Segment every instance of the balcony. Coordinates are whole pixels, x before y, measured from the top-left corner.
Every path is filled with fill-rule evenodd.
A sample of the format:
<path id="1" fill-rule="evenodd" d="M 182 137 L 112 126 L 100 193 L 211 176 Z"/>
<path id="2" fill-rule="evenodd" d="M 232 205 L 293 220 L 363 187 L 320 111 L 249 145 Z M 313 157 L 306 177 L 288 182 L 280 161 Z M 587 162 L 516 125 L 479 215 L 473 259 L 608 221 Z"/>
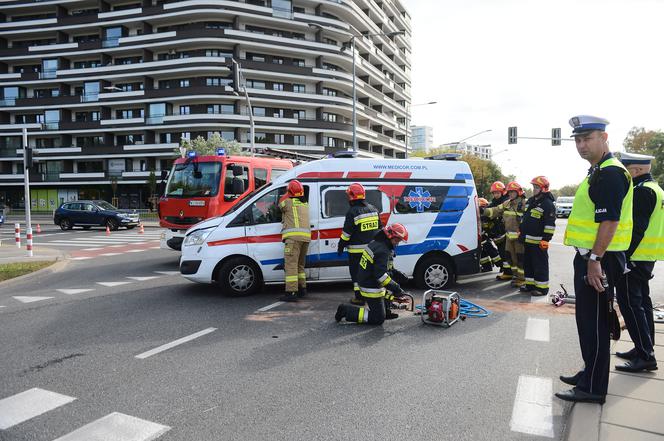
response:
<path id="1" fill-rule="evenodd" d="M 94 102 L 99 101 L 99 94 L 85 94 L 80 96 L 81 102 L 85 103 L 86 102 Z"/>
<path id="2" fill-rule="evenodd" d="M 112 39 L 108 39 L 102 40 L 102 47 L 105 48 L 118 47 L 120 43 L 119 40 L 119 38 L 114 38 Z"/>
<path id="3" fill-rule="evenodd" d="M 39 73 L 39 79 L 53 79 L 57 77 L 57 70 L 46 70 Z"/>
<path id="4" fill-rule="evenodd" d="M 62 179 L 85 179 L 104 178 L 106 173 L 102 172 L 96 172 L 80 173 L 82 172 L 74 173 L 60 173 L 59 176 Z"/>
<path id="5" fill-rule="evenodd" d="M 14 98 L 9 98 L 5 99 L 0 99 L 0 107 L 16 106 L 16 99 Z"/>

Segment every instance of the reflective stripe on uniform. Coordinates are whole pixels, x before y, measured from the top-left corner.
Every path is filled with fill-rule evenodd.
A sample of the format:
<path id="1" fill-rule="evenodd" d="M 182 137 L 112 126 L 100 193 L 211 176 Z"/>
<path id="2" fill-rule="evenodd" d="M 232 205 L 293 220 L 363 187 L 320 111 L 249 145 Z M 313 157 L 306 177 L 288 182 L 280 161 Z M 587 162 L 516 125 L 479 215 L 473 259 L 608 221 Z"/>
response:
<path id="1" fill-rule="evenodd" d="M 555 231 L 555 226 L 547 225 L 545 225 L 544 228 L 544 233 L 546 233 L 553 234 Z"/>
<path id="2" fill-rule="evenodd" d="M 369 262 L 373 264 L 374 262 L 374 256 L 373 252 L 369 247 L 365 247 L 363 250 L 362 257 L 366 258 Z"/>
<path id="3" fill-rule="evenodd" d="M 360 244 L 358 245 L 351 245 L 347 246 L 347 251 L 350 253 L 362 253 L 364 250 L 366 246 L 367 245 Z"/>
<path id="4" fill-rule="evenodd" d="M 384 286 L 388 285 L 392 280 L 390 276 L 386 273 L 384 273 L 378 280 L 381 285 Z"/>
<path id="5" fill-rule="evenodd" d="M 292 275 L 288 276 L 285 276 L 285 281 L 286 283 L 291 282 L 297 282 L 298 280 L 298 275 Z"/>
<path id="6" fill-rule="evenodd" d="M 506 235 L 508 239 L 517 239 L 518 237 L 518 233 L 514 232 L 507 232 Z"/>
<path id="7" fill-rule="evenodd" d="M 306 281 L 306 273 L 302 272 L 303 273 L 298 273 L 298 279 L 305 279 Z"/>
<path id="8" fill-rule="evenodd" d="M 361 214 L 355 217 L 354 218 L 354 224 L 357 224 L 356 225 L 361 222 L 364 222 L 368 220 L 378 220 L 378 215 L 374 212 L 370 213 L 367 213 Z"/>
<path id="9" fill-rule="evenodd" d="M 311 236 L 310 232 L 308 229 L 302 228 L 290 228 L 292 229 L 283 230 L 282 233 L 282 239 L 284 239 L 292 237 L 305 237 L 310 238 Z"/>
<path id="10" fill-rule="evenodd" d="M 549 282 L 547 281 L 536 281 L 535 283 L 535 287 L 537 288 L 544 289 L 548 289 L 549 287 Z"/>
<path id="11" fill-rule="evenodd" d="M 351 235 L 350 234 L 345 232 L 346 231 L 342 231 L 342 233 L 340 237 L 341 240 L 347 241 L 349 240 Z"/>
<path id="12" fill-rule="evenodd" d="M 648 188 L 655 192 L 656 200 L 656 204 L 654 209 L 650 216 L 648 226 L 641 241 L 630 258 L 633 261 L 651 261 L 664 260 L 664 191 L 655 181 L 646 181 L 639 185 Z"/>
<path id="13" fill-rule="evenodd" d="M 370 298 L 380 298 L 384 297 L 385 293 L 385 289 L 383 288 L 369 288 L 360 286 L 360 294 L 365 297 Z"/>
<path id="14" fill-rule="evenodd" d="M 363 321 L 365 308 L 364 307 L 360 307 L 358 312 L 358 316 L 357 323 L 362 323 Z"/>

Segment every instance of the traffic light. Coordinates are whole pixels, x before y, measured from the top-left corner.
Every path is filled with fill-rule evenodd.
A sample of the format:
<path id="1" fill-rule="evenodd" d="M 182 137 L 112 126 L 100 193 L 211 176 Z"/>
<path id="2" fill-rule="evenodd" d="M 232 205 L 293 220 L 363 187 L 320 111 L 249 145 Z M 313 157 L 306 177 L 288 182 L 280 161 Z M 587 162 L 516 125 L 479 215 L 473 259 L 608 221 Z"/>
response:
<path id="1" fill-rule="evenodd" d="M 25 168 L 28 169 L 32 169 L 34 163 L 33 158 L 33 149 L 30 147 L 26 147 L 24 151 L 25 157 Z"/>
<path id="2" fill-rule="evenodd" d="M 517 127 L 509 127 L 508 130 L 508 144 L 517 144 Z"/>
<path id="3" fill-rule="evenodd" d="M 560 146 L 561 144 L 561 128 L 552 128 L 551 143 L 552 146 Z"/>
<path id="4" fill-rule="evenodd" d="M 238 63 L 233 63 L 233 89 L 236 93 L 240 93 L 242 91 L 241 84 L 241 80 L 240 67 Z"/>

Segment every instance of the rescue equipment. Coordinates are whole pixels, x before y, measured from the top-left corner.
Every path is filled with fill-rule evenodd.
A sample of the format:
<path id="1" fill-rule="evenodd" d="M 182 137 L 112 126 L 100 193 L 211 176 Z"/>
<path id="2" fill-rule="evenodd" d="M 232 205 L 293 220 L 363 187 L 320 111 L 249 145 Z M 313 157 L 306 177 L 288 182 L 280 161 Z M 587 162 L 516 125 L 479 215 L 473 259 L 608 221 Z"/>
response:
<path id="1" fill-rule="evenodd" d="M 576 299 L 574 295 L 568 293 L 563 284 L 560 284 L 562 291 L 558 291 L 555 293 L 550 295 L 550 300 L 554 306 L 559 307 L 566 303 L 575 304 Z"/>
<path id="2" fill-rule="evenodd" d="M 460 296 L 455 292 L 436 290 L 428 290 L 423 293 L 422 302 L 423 307 L 421 315 L 422 322 L 426 324 L 449 327 L 461 319 L 460 310 Z"/>

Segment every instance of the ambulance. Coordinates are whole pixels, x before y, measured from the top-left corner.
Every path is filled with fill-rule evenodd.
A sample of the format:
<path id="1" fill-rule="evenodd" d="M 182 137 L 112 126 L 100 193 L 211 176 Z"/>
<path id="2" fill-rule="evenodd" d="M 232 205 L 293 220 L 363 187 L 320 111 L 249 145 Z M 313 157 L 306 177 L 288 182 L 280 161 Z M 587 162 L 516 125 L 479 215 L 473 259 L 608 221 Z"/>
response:
<path id="1" fill-rule="evenodd" d="M 396 248 L 395 267 L 413 279 L 419 288 L 442 289 L 455 282 L 456 276 L 479 273 L 480 222 L 475 184 L 468 164 L 457 160 L 455 155 L 442 159 L 388 159 L 328 158 L 305 163 L 290 170 L 248 196 L 224 215 L 198 223 L 187 231 L 182 248 L 180 271 L 185 278 L 194 282 L 218 284 L 225 295 L 240 296 L 255 293 L 265 284 L 284 282 L 283 244 L 281 238 L 281 214 L 277 205 L 291 180 L 298 179 L 304 186 L 310 209 L 311 240 L 306 261 L 307 281 L 334 281 L 349 280 L 346 254 L 338 256 L 337 247 L 345 216 L 349 206 L 345 190 L 352 182 L 359 182 L 365 187 L 368 201 L 377 208 L 383 225 L 400 222 L 409 230 L 409 240 Z"/>

